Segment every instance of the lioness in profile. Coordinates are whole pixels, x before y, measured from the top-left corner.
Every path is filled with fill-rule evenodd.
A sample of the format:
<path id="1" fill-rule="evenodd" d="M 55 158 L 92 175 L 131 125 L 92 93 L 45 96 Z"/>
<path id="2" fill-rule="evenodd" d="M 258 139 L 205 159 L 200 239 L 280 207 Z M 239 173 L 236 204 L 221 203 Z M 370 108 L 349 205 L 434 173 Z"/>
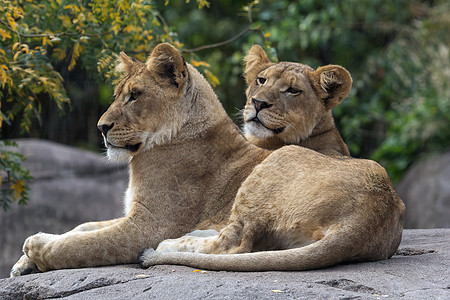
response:
<path id="1" fill-rule="evenodd" d="M 247 100 L 243 113 L 244 124 L 243 131 L 248 140 L 263 148 L 273 150 L 280 148 L 285 145 L 299 145 L 319 152 L 326 155 L 345 156 L 350 155 L 347 147 L 336 128 L 332 114 L 332 109 L 341 103 L 351 90 L 352 78 L 346 69 L 337 65 L 329 65 L 321 67 L 316 70 L 304 64 L 289 62 L 272 63 L 259 45 L 253 45 L 246 57 L 245 77 L 248 88 L 246 92 Z"/>
<path id="2" fill-rule="evenodd" d="M 256 165 L 265 159 L 270 153 L 247 142 L 239 129 L 226 114 L 211 87 L 194 67 L 185 63 L 179 52 L 168 44 L 161 44 L 155 48 L 146 63 L 138 62 L 121 52 L 119 68 L 126 76 L 115 88 L 114 101 L 98 122 L 98 127 L 103 135 L 109 159 L 117 161 L 129 160 L 130 177 L 125 199 L 125 217 L 103 222 L 91 222 L 83 224 L 62 235 L 39 233 L 28 238 L 23 247 L 24 254 L 11 270 L 11 277 L 23 275 L 39 270 L 44 271 L 56 269 L 135 263 L 140 252 L 147 247 L 156 247 L 163 239 L 179 237 L 195 229 L 220 229 L 227 222 L 237 190 Z"/>
<path id="3" fill-rule="evenodd" d="M 163 243 L 159 247 L 172 251 L 190 251 L 228 254 L 219 256 L 194 253 L 145 251 L 141 258 L 143 266 L 161 263 L 184 264 L 212 269 L 235 270 L 300 270 L 325 267 L 344 262 L 386 259 L 394 253 L 401 240 L 404 205 L 396 193 L 384 169 L 375 162 L 355 159 L 339 160 L 302 147 L 288 146 L 273 152 L 259 148 L 247 141 L 228 116 L 211 88 L 195 68 L 185 63 L 179 51 L 168 44 L 161 44 L 156 47 L 146 63 L 137 62 L 122 53 L 120 67 L 127 75 L 115 89 L 115 101 L 99 121 L 98 126 L 104 137 L 110 159 L 130 159 L 130 181 L 126 197 L 126 217 L 111 221 L 85 224 L 63 235 L 38 234 L 27 238 L 23 248 L 25 255 L 13 268 L 15 276 L 25 273 L 27 266 L 34 264 L 42 271 L 54 269 L 133 263 L 144 247 L 155 247 L 164 239 L 179 237 L 192 229 L 223 228 L 218 236 L 203 238 L 194 237 Z"/>

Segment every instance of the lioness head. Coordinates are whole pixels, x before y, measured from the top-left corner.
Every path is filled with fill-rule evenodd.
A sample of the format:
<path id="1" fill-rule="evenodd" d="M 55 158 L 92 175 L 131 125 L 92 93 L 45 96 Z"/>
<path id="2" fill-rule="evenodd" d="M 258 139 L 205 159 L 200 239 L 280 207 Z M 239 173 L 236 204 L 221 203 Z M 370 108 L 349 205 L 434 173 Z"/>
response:
<path id="1" fill-rule="evenodd" d="M 244 131 L 247 137 L 255 137 L 259 139 L 274 139 L 279 140 L 281 144 L 296 144 L 307 139 L 314 134 L 314 130 L 327 118 L 334 124 L 331 115 L 331 109 L 340 104 L 350 91 L 352 82 L 349 72 L 341 66 L 331 65 L 320 67 L 316 70 L 304 64 L 289 62 L 271 63 L 261 46 L 255 45 L 250 50 L 246 58 L 245 76 L 248 87 L 246 92 L 247 100 L 243 113 L 244 123 Z"/>
<path id="2" fill-rule="evenodd" d="M 168 44 L 160 44 L 153 51 L 145 64 L 129 57 L 124 52 L 120 53 L 120 63 L 117 68 L 125 74 L 124 79 L 117 85 L 114 95 L 114 101 L 98 122 L 98 127 L 103 136 L 109 159 L 119 161 L 133 156 L 152 147 L 166 143 L 172 139 L 187 120 L 187 114 L 192 103 L 183 100 L 188 84 L 188 69 L 179 51 Z"/>

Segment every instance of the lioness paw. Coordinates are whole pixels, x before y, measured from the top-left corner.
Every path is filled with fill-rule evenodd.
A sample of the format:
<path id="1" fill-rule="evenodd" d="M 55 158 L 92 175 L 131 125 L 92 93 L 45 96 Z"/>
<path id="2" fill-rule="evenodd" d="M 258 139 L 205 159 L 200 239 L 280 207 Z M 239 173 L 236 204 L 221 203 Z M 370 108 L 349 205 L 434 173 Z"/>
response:
<path id="1" fill-rule="evenodd" d="M 48 252 L 48 248 L 51 247 L 52 242 L 54 242 L 58 237 L 58 235 L 49 234 L 43 233 L 39 233 L 34 235 L 27 238 L 24 243 L 23 247 L 23 251 L 26 255 L 28 257 L 34 262 L 41 271 L 47 270 L 46 264 L 44 260 L 44 254 Z"/>
<path id="2" fill-rule="evenodd" d="M 11 278 L 25 275 L 40 272 L 36 265 L 30 258 L 25 255 L 22 255 L 20 259 L 15 263 L 11 270 L 10 275 Z"/>

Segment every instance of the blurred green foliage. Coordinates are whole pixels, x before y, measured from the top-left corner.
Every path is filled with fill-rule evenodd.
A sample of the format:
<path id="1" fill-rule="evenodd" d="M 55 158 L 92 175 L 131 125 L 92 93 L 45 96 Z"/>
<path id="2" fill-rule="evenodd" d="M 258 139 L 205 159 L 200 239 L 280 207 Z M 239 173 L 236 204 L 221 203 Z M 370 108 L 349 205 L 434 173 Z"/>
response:
<path id="1" fill-rule="evenodd" d="M 26 181 L 33 179 L 28 170 L 23 167 L 22 163 L 26 158 L 22 155 L 11 150 L 18 145 L 11 141 L 0 141 L 0 168 L 1 166 L 0 182 L 2 182 L 2 187 L 0 191 L 0 204 L 5 211 L 7 210 L 10 204 L 14 201 L 18 201 L 18 203 L 22 205 L 28 203 L 28 197 L 29 187 Z"/>
<path id="2" fill-rule="evenodd" d="M 372 158 L 382 163 L 395 182 L 400 178 L 409 165 L 427 153 L 445 151 L 450 147 L 449 106 L 450 59 L 449 54 L 450 4 L 443 0 L 345 0 L 339 1 L 307 0 L 299 1 L 277 0 L 156 1 L 54 0 L 39 1 L 23 0 L 0 0 L 0 93 L 1 103 L 0 126 L 2 140 L 26 136 L 51 139 L 63 143 L 98 149 L 101 142 L 95 126 L 98 118 L 111 101 L 112 84 L 117 77 L 114 67 L 118 52 L 122 51 L 144 61 L 155 44 L 164 41 L 170 42 L 183 51 L 186 59 L 201 70 L 213 86 L 231 117 L 238 121 L 245 101 L 245 85 L 242 76 L 243 56 L 254 43 L 262 44 L 273 61 L 284 60 L 301 62 L 316 67 L 327 64 L 341 64 L 351 72 L 354 82 L 351 95 L 333 112 L 338 126 L 354 157 Z M 69 106 L 63 118 L 57 111 Z"/>

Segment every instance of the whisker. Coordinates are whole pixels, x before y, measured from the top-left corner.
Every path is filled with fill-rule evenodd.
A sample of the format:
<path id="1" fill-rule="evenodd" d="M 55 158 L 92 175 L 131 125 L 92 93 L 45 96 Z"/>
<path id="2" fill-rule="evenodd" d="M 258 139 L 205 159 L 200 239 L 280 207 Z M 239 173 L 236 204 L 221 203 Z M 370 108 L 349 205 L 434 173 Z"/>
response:
<path id="1" fill-rule="evenodd" d="M 239 109 L 235 107 L 234 109 L 237 110 L 236 112 L 231 114 L 234 118 L 235 119 L 242 123 L 244 122 L 244 118 L 243 115 L 245 108 L 241 109 Z"/>

